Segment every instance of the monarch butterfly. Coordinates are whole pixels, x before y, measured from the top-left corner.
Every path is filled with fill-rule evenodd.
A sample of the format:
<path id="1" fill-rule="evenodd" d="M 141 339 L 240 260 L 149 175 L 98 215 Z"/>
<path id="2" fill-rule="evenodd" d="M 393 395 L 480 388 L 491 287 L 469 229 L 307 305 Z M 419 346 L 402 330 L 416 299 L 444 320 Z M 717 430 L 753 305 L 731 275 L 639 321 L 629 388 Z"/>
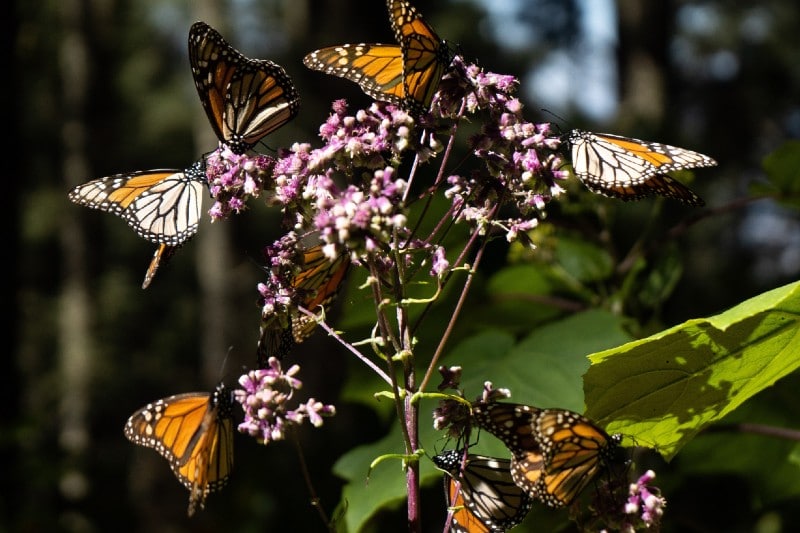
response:
<path id="1" fill-rule="evenodd" d="M 266 135 L 279 128 L 298 114 L 300 99 L 291 79 L 281 66 L 269 60 L 251 59 L 234 48 L 214 29 L 204 22 L 194 22 L 189 31 L 189 58 L 194 81 L 204 109 L 219 140 L 228 145 L 236 154 L 242 154 L 256 144 Z"/>
<path id="2" fill-rule="evenodd" d="M 172 256 L 178 248 L 195 235 L 201 218 L 202 194 L 206 186 L 205 165 L 201 158 L 186 170 L 166 169 L 139 171 L 96 179 L 75 187 L 69 191 L 68 197 L 74 203 L 114 214 L 124 219 L 140 237 L 159 245 L 147 271 L 142 288 L 147 288 L 160 265 Z"/>
<path id="3" fill-rule="evenodd" d="M 319 243 L 303 250 L 301 269 L 292 280 L 292 287 L 306 295 L 301 304 L 305 309 L 316 312 L 320 307 L 326 311 L 336 297 L 350 266 L 350 257 L 346 252 L 339 255 L 334 261 L 330 261 L 323 253 L 323 243 Z M 282 359 L 298 343 L 302 342 L 312 334 L 317 324 L 315 319 L 298 311 L 290 314 L 288 327 L 282 327 L 279 321 L 270 317 L 262 321 L 257 351 L 259 367 L 265 367 L 270 355 Z"/>
<path id="4" fill-rule="evenodd" d="M 665 173 L 670 171 L 718 165 L 715 160 L 703 154 L 674 146 L 603 133 L 595 133 L 576 129 L 569 132 L 568 139 L 571 149 L 571 160 L 575 175 L 594 193 L 629 201 L 655 195 L 676 199 L 688 205 L 702 206 L 705 202 L 687 187 Z"/>
<path id="5" fill-rule="evenodd" d="M 417 116 L 427 111 L 444 72 L 452 59 L 447 45 L 423 19 L 417 10 L 406 0 L 386 0 L 391 23 L 398 45 L 372 44 L 347 44 L 320 49 L 306 55 L 302 61 L 309 68 L 357 82 L 364 92 L 373 98 L 400 106 Z"/>
<path id="6" fill-rule="evenodd" d="M 456 509 L 453 515 L 451 531 L 457 533 L 473 533 L 502 532 L 515 526 L 523 520 L 531 508 L 533 500 L 526 492 L 515 484 L 510 476 L 510 460 L 470 454 L 467 458 L 463 473 L 461 469 L 462 452 L 455 450 L 447 450 L 433 458 L 434 465 L 450 474 L 444 478 L 445 495 L 447 503 Z M 455 500 L 453 498 L 456 488 L 456 480 L 460 481 L 460 488 Z"/>
<path id="7" fill-rule="evenodd" d="M 569 505 L 604 467 L 610 466 L 621 441 L 621 435 L 609 436 L 604 430 L 582 415 L 565 409 L 541 409 L 520 404 L 498 403 L 473 405 L 473 416 L 478 426 L 501 439 L 512 452 L 510 471 L 516 484 L 550 507 L 558 507 Z"/>
<path id="8" fill-rule="evenodd" d="M 200 392 L 180 394 L 161 399 L 147 405 L 133 413 L 128 420 L 124 429 L 125 436 L 133 443 L 154 449 L 166 459 L 177 478 L 190 492 L 188 515 L 192 517 L 197 506 L 203 508 L 207 495 L 222 488 L 227 481 L 233 465 L 233 443 L 232 396 L 223 384 L 219 384 L 214 393 Z"/>

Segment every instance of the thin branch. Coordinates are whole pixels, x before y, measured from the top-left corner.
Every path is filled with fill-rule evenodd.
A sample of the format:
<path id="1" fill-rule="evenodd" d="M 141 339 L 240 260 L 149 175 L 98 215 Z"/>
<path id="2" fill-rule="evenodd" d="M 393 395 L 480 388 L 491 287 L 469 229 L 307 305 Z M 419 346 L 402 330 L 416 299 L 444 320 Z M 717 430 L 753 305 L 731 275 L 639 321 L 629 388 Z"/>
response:
<path id="1" fill-rule="evenodd" d="M 324 321 L 318 321 L 318 325 L 324 329 L 328 334 L 334 338 L 352 353 L 386 382 L 391 385 L 392 381 L 388 375 L 379 367 L 352 345 L 344 339 Z M 298 310 L 315 319 L 318 319 L 315 314 L 301 306 L 297 306 Z"/>
<path id="2" fill-rule="evenodd" d="M 488 243 L 488 238 L 483 240 L 481 245 L 477 252 L 472 268 L 466 279 L 460 295 L 447 326 L 427 368 L 426 373 L 420 385 L 419 390 L 425 390 L 437 366 L 438 361 L 451 334 L 465 302 L 475 276 L 475 272 L 482 258 L 484 252 Z"/>
<path id="3" fill-rule="evenodd" d="M 331 533 L 335 533 L 336 529 L 331 523 L 329 518 L 322 507 L 320 499 L 317 494 L 315 489 L 305 460 L 303 451 L 298 439 L 294 431 L 291 431 L 291 438 L 296 450 L 303 478 L 306 484 L 309 494 L 311 506 L 316 509 L 321 519 Z"/>
<path id="4" fill-rule="evenodd" d="M 749 433 L 795 441 L 800 441 L 800 430 L 750 423 L 740 423 L 736 424 L 723 424 L 711 426 L 702 431 L 705 433 L 733 432 L 744 433 Z"/>

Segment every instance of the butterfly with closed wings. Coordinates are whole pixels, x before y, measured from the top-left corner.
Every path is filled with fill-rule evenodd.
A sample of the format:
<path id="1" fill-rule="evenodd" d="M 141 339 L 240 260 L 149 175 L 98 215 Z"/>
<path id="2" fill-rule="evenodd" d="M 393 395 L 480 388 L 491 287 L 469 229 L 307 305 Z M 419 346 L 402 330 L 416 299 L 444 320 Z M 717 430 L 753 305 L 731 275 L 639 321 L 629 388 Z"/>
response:
<path id="1" fill-rule="evenodd" d="M 573 171 L 589 190 L 595 193 L 627 201 L 657 195 L 678 200 L 688 205 L 702 206 L 705 202 L 687 187 L 666 174 L 672 171 L 702 167 L 716 166 L 717 162 L 709 156 L 686 149 L 664 144 L 615 135 L 574 129 L 566 136 L 570 146 Z"/>
<path id="2" fill-rule="evenodd" d="M 292 277 L 291 284 L 292 288 L 301 294 L 301 306 L 314 313 L 327 311 L 339 292 L 350 266 L 350 257 L 346 251 L 340 254 L 332 261 L 323 252 L 323 243 L 319 243 L 303 248 L 305 242 L 319 237 L 308 236 L 300 242 L 302 257 L 298 272 Z M 295 309 L 288 317 L 289 322 L 286 326 L 275 316 L 262 317 L 257 352 L 259 368 L 265 368 L 271 355 L 281 359 L 287 355 L 295 345 L 302 342 L 312 334 L 317 325 L 316 319 Z"/>
<path id="3" fill-rule="evenodd" d="M 217 491 L 225 485 L 233 466 L 233 426 L 232 411 L 233 401 L 230 392 L 221 383 L 213 393 L 201 392 L 180 394 L 160 399 L 139 409 L 130 416 L 124 428 L 124 435 L 135 444 L 154 449 L 168 461 L 173 472 L 178 479 L 190 492 L 188 515 L 192 516 L 198 506 L 201 510 L 209 493 Z"/>
<path id="4" fill-rule="evenodd" d="M 292 81 L 283 67 L 269 60 L 249 58 L 234 48 L 214 29 L 204 22 L 194 22 L 189 31 L 189 58 L 195 85 L 204 109 L 219 141 L 226 144 L 235 153 L 242 154 L 258 143 L 263 137 L 281 127 L 297 115 L 300 103 L 299 95 Z"/>
<path id="5" fill-rule="evenodd" d="M 74 203 L 114 214 L 126 221 L 140 237 L 159 245 L 148 268 L 142 288 L 148 287 L 159 266 L 172 256 L 176 250 L 196 234 L 202 212 L 202 197 L 207 185 L 204 162 L 201 158 L 186 170 L 168 169 L 148 170 L 110 176 L 93 180 L 69 190 L 68 197 Z"/>
<path id="6" fill-rule="evenodd" d="M 458 450 L 447 450 L 433 457 L 434 464 L 447 473 L 444 482 L 447 505 L 454 509 L 450 531 L 456 533 L 478 533 L 503 532 L 521 523 L 531 508 L 533 500 L 525 491 L 516 485 L 510 475 L 510 460 L 472 454 L 468 455 L 463 471 L 461 467 L 463 453 Z M 457 482 L 461 485 L 456 496 Z"/>
<path id="7" fill-rule="evenodd" d="M 406 0 L 387 0 L 390 22 L 398 44 L 393 45 L 373 43 L 347 44 L 319 49 L 306 55 L 302 61 L 308 68 L 350 80 L 358 84 L 365 93 L 374 99 L 398 105 L 416 116 L 427 112 L 443 74 L 451 61 L 451 55 L 446 42 L 439 38 L 431 26 L 425 22 L 417 10 Z"/>
<path id="8" fill-rule="evenodd" d="M 473 405 L 472 416 L 478 426 L 503 441 L 512 453 L 510 472 L 516 484 L 550 507 L 569 506 L 600 471 L 613 465 L 622 438 L 618 435 L 609 436 L 604 430 L 582 415 L 565 409 L 542 409 L 522 404 L 497 402 Z"/>

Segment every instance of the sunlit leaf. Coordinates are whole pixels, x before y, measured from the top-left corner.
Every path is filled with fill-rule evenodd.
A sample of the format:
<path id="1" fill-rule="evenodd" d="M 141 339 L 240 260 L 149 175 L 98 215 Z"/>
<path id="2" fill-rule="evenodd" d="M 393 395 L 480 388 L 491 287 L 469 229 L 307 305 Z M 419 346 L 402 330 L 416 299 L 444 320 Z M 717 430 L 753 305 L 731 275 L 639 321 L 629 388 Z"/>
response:
<path id="1" fill-rule="evenodd" d="M 591 355 L 592 366 L 586 374 L 584 387 L 588 408 L 587 415 L 604 425 L 608 431 L 633 437 L 640 444 L 654 447 L 668 460 L 704 427 L 728 414 L 743 402 L 800 366 L 800 283 L 793 283 L 757 296 L 713 317 L 691 320 L 652 336 Z"/>

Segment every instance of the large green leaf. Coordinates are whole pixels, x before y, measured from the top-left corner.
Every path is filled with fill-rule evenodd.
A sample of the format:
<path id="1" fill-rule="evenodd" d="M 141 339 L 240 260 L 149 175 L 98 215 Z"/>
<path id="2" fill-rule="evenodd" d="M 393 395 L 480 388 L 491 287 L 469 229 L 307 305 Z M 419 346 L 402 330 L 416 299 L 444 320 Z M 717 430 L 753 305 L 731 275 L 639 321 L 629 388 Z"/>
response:
<path id="1" fill-rule="evenodd" d="M 348 481 L 343 489 L 340 506 L 344 508 L 344 525 L 338 524 L 337 531 L 357 532 L 362 530 L 367 522 L 380 510 L 398 508 L 406 499 L 406 475 L 402 468 L 403 462 L 398 459 L 388 459 L 378 463 L 370 472 L 370 466 L 376 458 L 393 450 L 398 452 L 403 439 L 396 424 L 394 429 L 380 441 L 355 448 L 340 458 L 334 466 L 334 472 Z M 429 460 L 421 460 L 421 469 L 422 481 L 425 482 L 435 476 L 435 470 Z"/>
<path id="2" fill-rule="evenodd" d="M 668 460 L 702 428 L 728 414 L 743 402 L 800 366 L 800 283 L 796 282 L 773 290 L 746 301 L 721 314 L 708 318 L 691 320 L 652 336 L 590 355 L 592 364 L 585 376 L 584 389 L 589 416 L 611 431 L 635 438 L 637 444 L 653 446 Z"/>

